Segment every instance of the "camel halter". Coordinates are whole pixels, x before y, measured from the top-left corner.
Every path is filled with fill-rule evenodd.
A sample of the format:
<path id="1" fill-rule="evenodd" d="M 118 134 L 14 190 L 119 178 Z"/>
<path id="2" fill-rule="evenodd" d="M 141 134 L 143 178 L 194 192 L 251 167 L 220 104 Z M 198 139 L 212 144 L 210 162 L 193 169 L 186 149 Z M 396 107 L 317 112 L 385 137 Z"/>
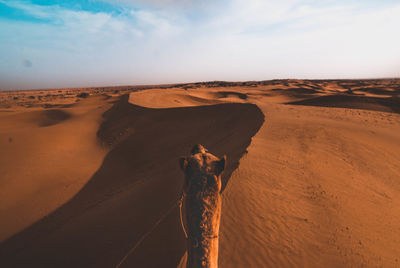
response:
<path id="1" fill-rule="evenodd" d="M 181 198 L 177 200 L 180 211 L 180 220 L 183 231 L 186 238 L 187 239 L 188 239 L 188 235 L 186 229 L 184 225 L 183 219 L 183 215 L 182 210 L 183 200 L 185 196 L 184 192 L 182 192 Z M 218 238 L 218 236 L 216 235 L 211 235 L 213 236 L 208 235 L 205 237 L 212 239 Z M 196 242 L 196 244 L 197 246 L 198 244 L 198 242 L 196 238 L 194 238 Z"/>
<path id="2" fill-rule="evenodd" d="M 188 238 L 188 236 L 183 222 L 182 207 L 184 197 L 184 193 L 183 191 L 181 197 L 178 201 L 178 205 L 180 210 L 180 220 L 183 231 L 186 238 L 187 240 Z"/>

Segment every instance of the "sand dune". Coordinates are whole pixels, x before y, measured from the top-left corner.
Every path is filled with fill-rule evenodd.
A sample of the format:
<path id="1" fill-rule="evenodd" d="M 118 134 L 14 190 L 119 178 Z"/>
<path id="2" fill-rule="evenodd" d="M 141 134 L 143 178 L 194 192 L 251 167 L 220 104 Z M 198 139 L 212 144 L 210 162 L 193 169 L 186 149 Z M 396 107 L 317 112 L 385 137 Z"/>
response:
<path id="1" fill-rule="evenodd" d="M 157 108 L 186 107 L 206 105 L 210 105 L 229 102 L 243 102 L 243 100 L 247 99 L 247 95 L 243 93 L 234 91 L 209 90 L 205 91 L 193 89 L 183 90 L 185 89 L 174 89 L 164 90 L 156 89 L 148 90 L 134 93 L 130 97 L 130 102 L 137 105 L 145 107 Z"/>
<path id="2" fill-rule="evenodd" d="M 146 109 L 130 104 L 126 95 L 104 115 L 105 119 L 97 134 L 101 141 L 112 148 L 105 158 L 101 166 L 84 187 L 75 197 L 54 212 L 10 239 L 1 245 L 2 259 L 6 265 L 19 267 L 33 264 L 43 267 L 110 267 L 116 264 L 123 256 L 157 221 L 162 215 L 172 207 L 171 213 L 153 231 L 129 258 L 125 265 L 137 267 L 169 267 L 176 266 L 184 252 L 184 238 L 177 219 L 176 201 L 182 186 L 182 176 L 178 163 L 179 157 L 187 152 L 196 141 L 205 144 L 217 154 L 228 154 L 230 165 L 223 180 L 225 185 L 250 141 L 263 122 L 263 115 L 256 105 L 248 104 L 226 104 L 188 108 L 156 109 Z M 156 246 L 158 258 L 152 258 Z"/>
<path id="3" fill-rule="evenodd" d="M 387 120 L 392 116 L 381 113 L 337 109 L 298 107 L 259 104 L 267 118 L 266 122 L 254 138 L 238 169 L 233 175 L 223 195 L 223 210 L 221 230 L 221 252 L 220 261 L 221 267 L 370 267 L 396 267 L 398 263 L 400 237 L 398 232 L 400 217 L 399 202 L 400 140 L 397 121 L 395 129 Z"/>
<path id="4" fill-rule="evenodd" d="M 383 98 L 364 96 L 342 95 L 332 95 L 330 96 L 321 96 L 309 99 L 302 100 L 300 101 L 290 102 L 287 104 L 296 105 L 317 106 L 328 107 L 349 108 L 358 109 L 387 112 L 400 113 L 400 98 L 397 97 Z"/>
<path id="5" fill-rule="evenodd" d="M 4 239 L 26 227 L 49 213 L 67 201 L 83 186 L 100 165 L 106 151 L 97 146 L 97 141 L 93 139 L 101 119 L 101 114 L 111 106 L 103 101 L 100 96 L 80 103 L 73 110 L 67 109 L 34 110 L 30 112 L 22 111 L 0 114 L 1 121 L 0 132 L 1 143 L 0 164 L 0 218 L 2 222 L 0 232 L 0 241 Z"/>
<path id="6" fill-rule="evenodd" d="M 180 86 L 176 85 L 133 92 L 128 88 L 118 91 L 111 90 L 103 97 L 104 91 L 91 89 L 92 96 L 79 101 L 51 96 L 35 102 L 19 93 L 18 98 L 0 96 L 0 146 L 1 187 L 0 198 L 1 239 L 0 250 L 0 267 L 114 267 L 130 252 L 121 267 L 176 267 L 184 254 L 185 241 L 180 225 L 176 202 L 184 179 L 178 165 L 179 157 L 187 154 L 194 144 L 202 143 L 217 156 L 227 154 L 229 163 L 223 178 L 224 183 L 219 267 L 398 267 L 400 234 L 400 117 L 398 109 L 399 84 L 398 80 L 319 80 L 276 80 L 246 83 L 211 82 Z M 43 100 L 49 108 L 43 108 Z"/>

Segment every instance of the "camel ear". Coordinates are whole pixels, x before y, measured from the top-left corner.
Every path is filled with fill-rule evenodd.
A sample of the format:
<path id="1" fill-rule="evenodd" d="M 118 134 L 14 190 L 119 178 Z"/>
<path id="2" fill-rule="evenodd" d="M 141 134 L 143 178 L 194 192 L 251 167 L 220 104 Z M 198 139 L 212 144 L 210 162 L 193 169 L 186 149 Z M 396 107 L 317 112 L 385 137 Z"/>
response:
<path id="1" fill-rule="evenodd" d="M 227 158 L 225 154 L 219 161 L 217 161 L 216 166 L 216 171 L 217 175 L 220 175 L 226 168 L 227 162 Z"/>
<path id="2" fill-rule="evenodd" d="M 185 171 L 188 165 L 188 162 L 186 158 L 185 157 L 181 157 L 179 160 L 179 163 L 182 170 Z"/>

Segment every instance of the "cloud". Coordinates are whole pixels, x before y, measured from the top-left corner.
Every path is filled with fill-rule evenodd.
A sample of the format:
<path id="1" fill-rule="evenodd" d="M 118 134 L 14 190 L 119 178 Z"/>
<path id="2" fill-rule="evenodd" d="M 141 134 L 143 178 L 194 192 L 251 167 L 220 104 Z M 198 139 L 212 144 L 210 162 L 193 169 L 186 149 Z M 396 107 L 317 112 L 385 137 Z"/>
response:
<path id="1" fill-rule="evenodd" d="M 73 10 L 61 7 L 57 5 L 46 6 L 33 4 L 29 2 L 15 1 L 8 1 L 0 0 L 0 3 L 16 9 L 18 9 L 35 18 L 49 20 L 51 24 L 63 27 L 65 29 L 83 31 L 90 33 L 109 32 L 116 33 L 123 32 L 126 34 L 130 33 L 139 37 L 145 34 L 149 35 L 153 34 L 162 35 L 176 34 L 180 30 L 180 26 L 185 19 L 183 18 L 172 17 L 164 12 L 159 10 L 133 9 L 123 8 L 121 13 L 117 14 L 102 12 L 95 12 L 80 10 Z"/>
<path id="2" fill-rule="evenodd" d="M 26 12 L 27 13 L 39 18 L 47 18 L 51 16 L 51 12 L 53 9 L 53 7 L 42 7 L 25 2 L 17 1 L 10 1 L 0 0 L 0 4 L 2 4 L 12 8 L 19 9 Z"/>
<path id="3" fill-rule="evenodd" d="M 183 29 L 172 21 L 163 16 L 162 14 L 154 12 L 150 12 L 146 10 L 131 10 L 130 13 L 136 20 L 138 26 L 142 28 L 147 30 L 147 32 L 151 32 L 155 33 L 160 36 L 172 35 L 177 34 Z"/>
<path id="4" fill-rule="evenodd" d="M 110 3 L 115 4 L 122 4 L 137 8 L 138 7 L 155 8 L 162 9 L 160 8 L 169 9 L 178 9 L 199 8 L 203 7 L 205 8 L 214 5 L 216 1 L 208 0 L 200 0 L 202 1 L 194 0 L 101 0 L 101 1 Z"/>
<path id="5" fill-rule="evenodd" d="M 400 59 L 400 36 L 395 34 L 400 23 L 400 4 L 388 4 L 373 8 L 353 1 L 272 0 L 268 1 L 255 0 L 205 1 L 166 1 L 171 4 L 166 8 L 164 1 L 107 1 L 118 5 L 118 12 L 71 9 L 57 5 L 38 5 L 25 1 L 8 1 L 0 0 L 1 4 L 20 10 L 29 16 L 44 20 L 35 22 L 12 19 L 0 18 L 0 55 L 4 60 L 0 62 L 0 89 L 12 85 L 19 88 L 124 84 L 161 83 L 207 80 L 249 80 L 296 77 L 301 78 L 336 78 L 397 76 Z M 25 58 L 35 63 L 35 68 L 25 68 L 21 63 Z"/>
<path id="6" fill-rule="evenodd" d="M 121 23 L 118 18 L 114 18 L 109 14 L 102 12 L 93 13 L 86 11 L 76 11 L 63 8 L 57 5 L 48 6 L 36 5 L 29 2 L 13 1 L 4 1 L 0 0 L 1 3 L 13 8 L 18 9 L 35 18 L 48 20 L 52 24 L 71 29 L 79 29 L 91 32 L 97 32 L 101 30 L 108 30 L 105 28 L 110 27 L 114 30 L 115 28 L 115 24 Z"/>

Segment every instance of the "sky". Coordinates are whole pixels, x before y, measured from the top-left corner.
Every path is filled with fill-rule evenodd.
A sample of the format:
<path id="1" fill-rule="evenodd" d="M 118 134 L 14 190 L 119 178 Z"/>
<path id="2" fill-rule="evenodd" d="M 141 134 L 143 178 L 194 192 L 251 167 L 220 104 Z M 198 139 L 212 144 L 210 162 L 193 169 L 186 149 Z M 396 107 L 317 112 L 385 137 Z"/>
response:
<path id="1" fill-rule="evenodd" d="M 243 81 L 294 78 L 326 79 L 347 78 L 375 78 L 400 77 L 400 0 L 191 0 L 0 0 L 0 90 L 151 84 L 220 80 L 231 81 Z"/>

